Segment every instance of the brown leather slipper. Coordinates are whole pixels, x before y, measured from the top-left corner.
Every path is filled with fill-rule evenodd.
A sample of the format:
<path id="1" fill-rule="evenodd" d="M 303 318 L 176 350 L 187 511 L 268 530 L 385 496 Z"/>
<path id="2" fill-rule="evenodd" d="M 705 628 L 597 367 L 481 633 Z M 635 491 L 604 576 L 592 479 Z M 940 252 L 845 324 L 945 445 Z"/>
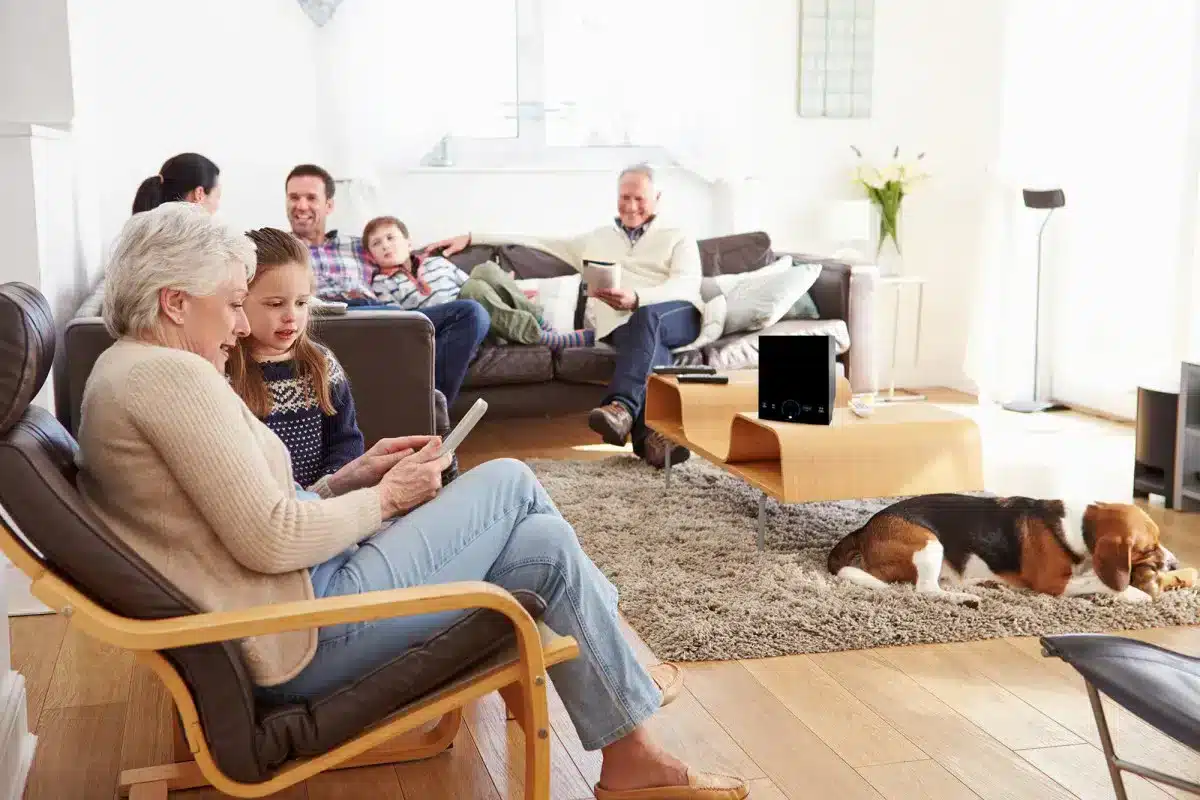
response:
<path id="1" fill-rule="evenodd" d="M 594 788 L 594 793 L 597 800 L 742 800 L 749 795 L 749 788 L 745 781 L 735 777 L 688 770 L 688 782 L 686 786 L 653 787 L 633 790 L 613 791 L 603 789 L 598 783 Z"/>
<path id="2" fill-rule="evenodd" d="M 662 696 L 660 707 L 665 707 L 677 698 L 684 684 L 684 673 L 677 665 L 664 662 L 648 668 L 648 673 L 661 692 Z"/>

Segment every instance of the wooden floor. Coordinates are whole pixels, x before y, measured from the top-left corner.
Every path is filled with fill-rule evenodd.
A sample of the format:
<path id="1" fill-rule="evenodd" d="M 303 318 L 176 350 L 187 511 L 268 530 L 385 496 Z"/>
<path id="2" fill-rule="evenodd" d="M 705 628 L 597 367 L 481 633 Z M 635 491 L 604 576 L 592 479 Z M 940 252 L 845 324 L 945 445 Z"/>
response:
<path id="1" fill-rule="evenodd" d="M 687 666 L 687 692 L 653 720 L 653 728 L 672 750 L 700 767 L 751 777 L 754 800 L 793 798 L 995 799 L 1112 798 L 1083 684 L 1064 663 L 1041 658 L 1036 640 L 1015 638 L 962 644 L 910 647 Z M 126 654 L 96 644 L 68 628 L 60 616 L 12 619 L 13 661 L 29 682 L 29 717 L 40 741 L 26 797 L 30 800 L 111 799 L 118 770 L 164 762 L 170 756 L 169 702 L 162 688 Z M 1117 499 L 1129 496 L 1133 446 L 1132 428 L 1071 413 L 1027 416 L 980 408 L 962 396 L 940 391 L 933 396 L 977 417 L 983 430 L 988 489 L 1001 493 Z M 322 776 L 277 797 L 318 800 L 370 798 L 416 800 L 522 797 L 521 734 L 494 695 L 472 708 L 453 751 L 423 763 L 373 768 Z M 596 445 L 581 416 L 562 419 L 485 424 L 475 431 L 460 452 L 467 465 L 496 456 L 568 458 L 605 457 L 614 449 Z M 1119 752 L 1134 760 L 1200 780 L 1200 756 L 1164 737 L 1123 711 L 1109 707 Z M 583 752 L 560 703 L 553 698 L 553 798 L 588 798 L 599 769 L 598 755 Z M 1166 541 L 1185 564 L 1200 564 L 1200 515 L 1180 515 L 1153 506 L 1151 512 L 1164 528 Z M 1132 634 L 1190 654 L 1200 654 L 1200 630 L 1180 628 Z M 1189 797 L 1129 777 L 1130 798 Z M 180 793 L 179 798 L 215 797 L 211 790 Z"/>

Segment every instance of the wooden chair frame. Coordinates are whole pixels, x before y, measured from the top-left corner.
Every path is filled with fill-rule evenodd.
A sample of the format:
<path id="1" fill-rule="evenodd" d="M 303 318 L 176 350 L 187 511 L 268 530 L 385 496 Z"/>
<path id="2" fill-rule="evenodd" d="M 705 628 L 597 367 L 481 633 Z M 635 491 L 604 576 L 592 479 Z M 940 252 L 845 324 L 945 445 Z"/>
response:
<path id="1" fill-rule="evenodd" d="M 192 758 L 172 764 L 124 771 L 120 778 L 121 792 L 134 800 L 166 800 L 168 791 L 210 785 L 228 795 L 250 799 L 272 794 L 328 770 L 429 758 L 449 748 L 459 728 L 463 705 L 498 690 L 525 733 L 525 797 L 529 800 L 550 800 L 550 741 L 545 668 L 575 658 L 580 650 L 574 638 L 558 636 L 538 625 L 512 595 L 491 583 L 463 582 L 391 590 L 156 620 L 135 620 L 109 612 L 58 576 L 0 518 L 0 551 L 30 578 L 32 594 L 87 635 L 111 645 L 134 651 L 164 684 L 176 705 L 183 741 L 177 735 L 176 760 L 185 744 Z M 350 622 L 480 608 L 502 612 L 512 623 L 516 633 L 517 659 L 474 674 L 469 680 L 434 693 L 323 755 L 291 761 L 265 782 L 249 784 L 227 778 L 209 751 L 194 700 L 174 665 L 156 651 Z M 417 731 L 437 720 L 435 727 Z"/>

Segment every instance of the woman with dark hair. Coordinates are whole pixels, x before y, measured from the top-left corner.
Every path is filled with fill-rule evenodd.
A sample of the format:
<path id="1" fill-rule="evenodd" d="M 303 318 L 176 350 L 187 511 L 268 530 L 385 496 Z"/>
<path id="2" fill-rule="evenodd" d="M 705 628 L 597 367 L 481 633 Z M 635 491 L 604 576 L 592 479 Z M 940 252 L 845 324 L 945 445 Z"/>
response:
<path id="1" fill-rule="evenodd" d="M 172 157 L 163 163 L 159 173 L 144 180 L 139 187 L 133 201 L 132 214 L 153 209 L 165 202 L 184 201 L 199 204 L 211 212 L 216 212 L 219 206 L 221 189 L 218 183 L 219 167 L 205 156 L 194 153 L 183 153 Z"/>

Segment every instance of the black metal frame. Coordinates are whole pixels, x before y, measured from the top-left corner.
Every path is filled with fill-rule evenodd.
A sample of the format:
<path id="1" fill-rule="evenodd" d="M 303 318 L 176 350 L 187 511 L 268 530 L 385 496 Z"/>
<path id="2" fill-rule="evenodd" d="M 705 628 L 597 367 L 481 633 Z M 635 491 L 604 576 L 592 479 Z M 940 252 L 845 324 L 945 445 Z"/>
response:
<path id="1" fill-rule="evenodd" d="M 1200 784 L 1195 783 L 1162 773 L 1153 769 L 1122 760 L 1116 756 L 1101 699 L 1100 693 L 1092 683 L 1085 680 L 1087 691 L 1097 725 L 1102 747 L 1117 800 L 1129 800 L 1123 781 L 1122 772 L 1129 772 L 1160 783 L 1195 794 L 1200 795 Z"/>

